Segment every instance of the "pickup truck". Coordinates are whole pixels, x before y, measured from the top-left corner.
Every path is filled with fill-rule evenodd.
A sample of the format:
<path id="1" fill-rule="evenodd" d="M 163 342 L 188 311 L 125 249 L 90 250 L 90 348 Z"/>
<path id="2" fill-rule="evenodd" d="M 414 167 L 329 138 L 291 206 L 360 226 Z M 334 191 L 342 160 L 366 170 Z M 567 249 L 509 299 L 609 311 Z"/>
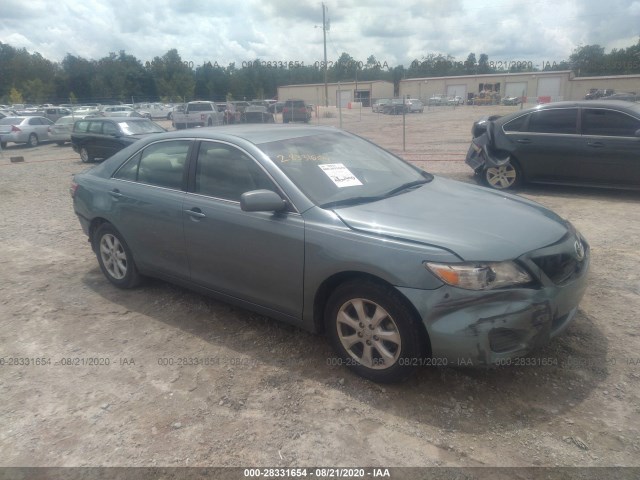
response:
<path id="1" fill-rule="evenodd" d="M 213 126 L 222 125 L 224 122 L 224 113 L 218 111 L 217 105 L 213 102 L 205 101 L 196 101 L 185 104 L 184 110 L 175 109 L 172 115 L 172 123 L 175 129 L 182 129 L 196 127 Z"/>

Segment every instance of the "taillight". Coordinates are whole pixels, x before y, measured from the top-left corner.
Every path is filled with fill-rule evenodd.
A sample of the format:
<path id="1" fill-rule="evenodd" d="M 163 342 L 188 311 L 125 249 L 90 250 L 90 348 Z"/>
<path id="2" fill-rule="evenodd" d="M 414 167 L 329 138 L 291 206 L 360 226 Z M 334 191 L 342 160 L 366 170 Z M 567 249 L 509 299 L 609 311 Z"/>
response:
<path id="1" fill-rule="evenodd" d="M 287 108 L 289 107 L 283 107 L 283 113 L 287 113 L 289 109 Z"/>
<path id="2" fill-rule="evenodd" d="M 74 198 L 77 190 L 79 186 L 76 182 L 72 180 L 69 190 L 71 197 Z"/>
<path id="3" fill-rule="evenodd" d="M 11 131 L 14 132 L 21 132 L 21 129 L 14 125 L 11 126 Z"/>

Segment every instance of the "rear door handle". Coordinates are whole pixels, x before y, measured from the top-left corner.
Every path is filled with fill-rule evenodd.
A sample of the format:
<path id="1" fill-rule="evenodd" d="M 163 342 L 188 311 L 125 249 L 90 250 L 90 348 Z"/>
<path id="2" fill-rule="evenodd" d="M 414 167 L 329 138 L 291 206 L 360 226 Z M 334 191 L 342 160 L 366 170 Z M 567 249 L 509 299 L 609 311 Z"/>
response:
<path id="1" fill-rule="evenodd" d="M 109 194 L 116 199 L 122 198 L 124 195 L 117 189 L 115 189 L 111 191 L 110 190 Z"/>
<path id="2" fill-rule="evenodd" d="M 206 216 L 198 207 L 184 211 L 189 215 L 194 218 L 206 218 Z"/>
<path id="3" fill-rule="evenodd" d="M 605 146 L 604 143 L 600 142 L 588 142 L 587 145 L 594 148 L 601 148 Z"/>
<path id="4" fill-rule="evenodd" d="M 531 140 L 529 139 L 520 139 L 516 140 L 517 143 L 526 144 L 530 144 L 531 142 Z"/>

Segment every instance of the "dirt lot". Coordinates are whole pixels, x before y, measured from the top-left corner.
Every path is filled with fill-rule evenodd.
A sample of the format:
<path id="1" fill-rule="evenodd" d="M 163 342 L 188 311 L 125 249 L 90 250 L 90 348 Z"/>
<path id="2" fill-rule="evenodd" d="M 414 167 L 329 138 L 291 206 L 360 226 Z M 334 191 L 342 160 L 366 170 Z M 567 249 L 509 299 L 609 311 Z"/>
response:
<path id="1" fill-rule="evenodd" d="M 74 215 L 68 190 L 71 175 L 86 168 L 69 146 L 45 144 L 32 149 L 9 145 L 0 159 L 0 358 L 0 466 L 640 466 L 640 269 L 640 193 L 556 187 L 528 187 L 518 191 L 569 218 L 592 244 L 592 264 L 589 287 L 574 323 L 565 334 L 531 357 L 548 360 L 549 365 L 478 370 L 466 368 L 423 369 L 407 383 L 383 387 L 358 378 L 331 362 L 333 355 L 325 339 L 156 280 L 132 291 L 119 291 L 106 281 Z M 406 152 L 402 148 L 402 118 L 344 110 L 343 126 L 400 153 L 431 172 L 471 183 L 473 179 L 463 160 L 469 142 L 471 121 L 484 114 L 510 110 L 515 107 L 461 107 L 453 109 L 433 109 L 407 117 Z M 192 358 L 207 359 L 208 365 L 188 365 Z M 10 163 L 9 156 L 24 156 L 24 163 Z M 338 118 L 322 119 L 321 123 L 338 125 Z"/>

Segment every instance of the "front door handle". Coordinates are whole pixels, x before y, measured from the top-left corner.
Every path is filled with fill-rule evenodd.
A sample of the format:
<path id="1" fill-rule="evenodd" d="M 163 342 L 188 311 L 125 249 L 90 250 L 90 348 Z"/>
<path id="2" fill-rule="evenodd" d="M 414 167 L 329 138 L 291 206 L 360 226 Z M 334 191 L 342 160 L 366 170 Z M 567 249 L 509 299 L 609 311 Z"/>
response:
<path id="1" fill-rule="evenodd" d="M 109 194 L 116 199 L 122 198 L 124 195 L 117 189 L 115 189 L 111 191 L 110 190 Z"/>
<path id="2" fill-rule="evenodd" d="M 601 148 L 605 146 L 604 143 L 600 142 L 588 142 L 587 145 L 594 148 Z"/>
<path id="3" fill-rule="evenodd" d="M 526 144 L 530 144 L 531 142 L 531 140 L 529 139 L 520 139 L 516 140 L 517 143 Z"/>
<path id="4" fill-rule="evenodd" d="M 196 208 L 185 210 L 187 214 L 194 218 L 206 218 L 206 216 L 199 208 L 195 207 Z"/>

